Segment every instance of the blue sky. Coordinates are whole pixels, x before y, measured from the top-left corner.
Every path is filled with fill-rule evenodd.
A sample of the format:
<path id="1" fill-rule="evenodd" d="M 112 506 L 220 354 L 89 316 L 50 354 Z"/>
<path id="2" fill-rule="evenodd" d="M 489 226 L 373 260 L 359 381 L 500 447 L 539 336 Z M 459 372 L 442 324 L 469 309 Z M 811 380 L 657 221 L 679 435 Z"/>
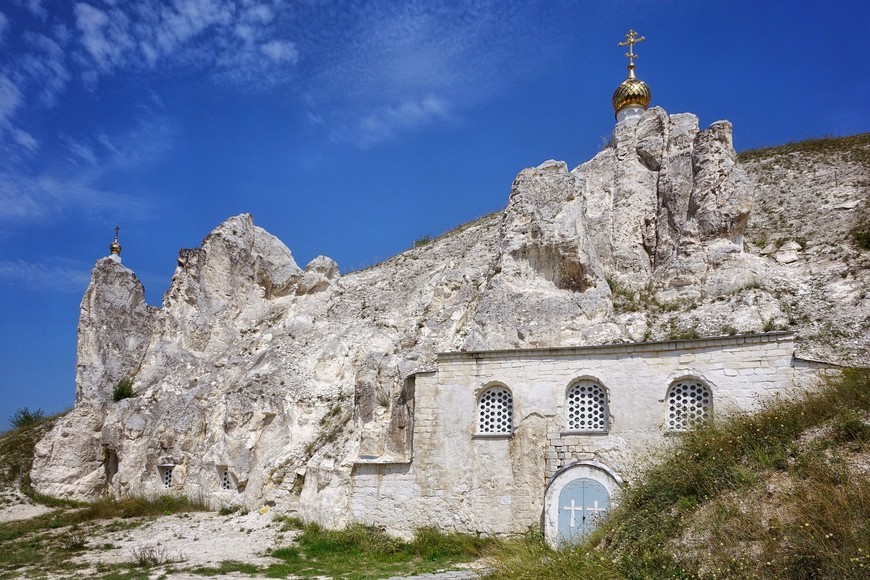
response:
<path id="1" fill-rule="evenodd" d="M 159 305 L 173 273 L 178 249 L 198 246 L 204 236 L 227 217 L 245 212 L 289 246 L 301 267 L 320 253 L 337 260 L 343 273 L 366 266 L 409 248 L 420 236 L 433 235 L 505 206 L 515 173 L 553 157 L 574 166 L 596 154 L 613 128 L 610 94 L 626 75 L 624 51 L 616 46 L 630 27 L 648 38 L 638 46 L 637 74 L 651 86 L 653 102 L 671 112 L 696 112 L 703 127 L 723 117 L 733 122 L 737 150 L 818 136 L 870 131 L 870 85 L 863 39 L 870 16 L 867 2 L 550 1 L 546 2 L 467 1 L 185 0 L 3 0 L 0 4 L 0 306 L 0 429 L 19 406 L 56 412 L 73 405 L 78 306 L 94 261 L 106 254 L 116 224 L 120 226 L 124 261 L 144 282 L 149 303 Z"/>

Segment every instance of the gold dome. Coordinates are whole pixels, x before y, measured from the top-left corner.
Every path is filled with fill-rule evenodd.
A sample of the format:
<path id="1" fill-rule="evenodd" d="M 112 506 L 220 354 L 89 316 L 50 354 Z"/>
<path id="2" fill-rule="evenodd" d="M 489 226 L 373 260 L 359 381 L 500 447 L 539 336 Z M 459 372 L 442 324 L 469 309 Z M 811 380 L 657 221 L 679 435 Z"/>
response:
<path id="1" fill-rule="evenodd" d="M 638 36 L 637 32 L 632 29 L 626 34 L 626 40 L 617 44 L 621 47 L 626 45 L 630 51 L 624 55 L 629 59 L 627 79 L 620 84 L 615 91 L 612 98 L 612 103 L 617 119 L 620 110 L 630 106 L 638 106 L 646 110 L 651 100 L 651 94 L 649 88 L 644 82 L 637 79 L 635 75 L 635 60 L 638 56 L 634 51 L 634 45 L 645 40 L 645 36 Z"/>
<path id="2" fill-rule="evenodd" d="M 118 233 L 119 229 L 117 226 L 115 229 L 115 236 L 114 240 L 110 245 L 110 255 L 120 255 L 122 248 L 118 241 Z"/>
<path id="3" fill-rule="evenodd" d="M 629 77 L 621 83 L 613 93 L 612 103 L 615 114 L 627 106 L 639 106 L 647 110 L 651 100 L 651 93 L 646 83 L 636 78 L 634 72 L 634 66 L 632 63 L 629 67 Z"/>

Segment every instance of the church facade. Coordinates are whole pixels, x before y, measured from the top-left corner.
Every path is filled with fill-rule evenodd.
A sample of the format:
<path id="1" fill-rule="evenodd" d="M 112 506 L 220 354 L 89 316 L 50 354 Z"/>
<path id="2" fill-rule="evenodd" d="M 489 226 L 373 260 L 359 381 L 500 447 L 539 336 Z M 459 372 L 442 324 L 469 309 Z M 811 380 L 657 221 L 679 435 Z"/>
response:
<path id="1" fill-rule="evenodd" d="M 756 411 L 765 399 L 787 395 L 817 372 L 818 364 L 794 358 L 794 335 L 784 332 L 712 338 L 584 347 L 443 353 L 437 356 L 437 370 L 411 376 L 405 386 L 412 411 L 406 428 L 412 432 L 405 456 L 361 456 L 353 466 L 352 519 L 405 535 L 424 526 L 487 534 L 520 533 L 543 522 L 548 539 L 554 544 L 588 532 L 618 496 L 618 489 L 651 452 L 711 416 Z"/>

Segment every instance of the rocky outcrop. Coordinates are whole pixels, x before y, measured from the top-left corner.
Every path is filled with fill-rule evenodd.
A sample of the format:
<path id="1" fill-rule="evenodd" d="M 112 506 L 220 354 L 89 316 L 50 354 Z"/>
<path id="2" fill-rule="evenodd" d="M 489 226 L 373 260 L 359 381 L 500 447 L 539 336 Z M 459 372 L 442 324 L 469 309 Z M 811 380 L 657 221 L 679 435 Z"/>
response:
<path id="1" fill-rule="evenodd" d="M 107 257 L 98 261 L 92 271 L 91 280 L 82 300 L 79 318 L 79 336 L 77 352 L 76 383 L 76 404 L 101 405 L 111 401 L 114 387 L 123 379 L 135 376 L 138 372 L 153 330 L 156 309 L 145 304 L 144 287 L 132 271 L 113 258 Z"/>
<path id="2" fill-rule="evenodd" d="M 258 505 L 269 501 L 330 526 L 347 523 L 352 466 L 357 459 L 408 460 L 414 411 L 412 373 L 431 368 L 437 351 L 579 345 L 758 331 L 785 324 L 801 332 L 803 320 L 793 319 L 788 295 L 819 301 L 824 289 L 850 281 L 806 277 L 801 263 L 745 251 L 743 240 L 754 190 L 733 152 L 730 123 L 718 122 L 702 132 L 695 117 L 652 109 L 639 119 L 616 126 L 612 144 L 575 170 L 553 160 L 518 174 L 504 212 L 485 217 L 366 270 L 340 275 L 336 262 L 321 255 L 301 270 L 284 244 L 253 224 L 250 215 L 233 217 L 216 228 L 197 249 L 181 250 L 175 275 L 160 310 L 145 307 L 136 277 L 117 263 L 100 260 L 84 300 L 79 328 L 78 406 L 39 444 L 32 477 L 39 492 L 87 499 L 109 488 L 118 494 L 162 492 L 159 475 L 171 467 L 173 487 L 214 501 Z M 117 379 L 132 376 L 136 397 L 113 403 L 108 395 Z M 853 355 L 867 361 L 868 323 L 859 332 Z M 860 293 L 855 311 L 866 310 L 866 276 L 853 278 Z"/>

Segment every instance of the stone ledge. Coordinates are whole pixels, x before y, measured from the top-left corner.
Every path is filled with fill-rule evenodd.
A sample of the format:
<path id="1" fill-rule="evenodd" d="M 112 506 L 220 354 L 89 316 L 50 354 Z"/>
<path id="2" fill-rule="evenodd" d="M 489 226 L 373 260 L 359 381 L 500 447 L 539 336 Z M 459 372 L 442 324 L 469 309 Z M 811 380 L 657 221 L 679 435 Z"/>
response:
<path id="1" fill-rule="evenodd" d="M 684 351 L 711 348 L 738 347 L 744 345 L 789 342 L 794 341 L 795 333 L 788 331 L 777 331 L 766 333 L 735 335 L 694 339 L 687 339 L 588 346 L 541 348 L 456 352 L 443 352 L 436 355 L 437 361 L 476 361 L 482 359 L 532 359 L 559 358 L 583 356 L 593 356 L 607 354 L 624 354 L 628 355 L 669 351 Z"/>

